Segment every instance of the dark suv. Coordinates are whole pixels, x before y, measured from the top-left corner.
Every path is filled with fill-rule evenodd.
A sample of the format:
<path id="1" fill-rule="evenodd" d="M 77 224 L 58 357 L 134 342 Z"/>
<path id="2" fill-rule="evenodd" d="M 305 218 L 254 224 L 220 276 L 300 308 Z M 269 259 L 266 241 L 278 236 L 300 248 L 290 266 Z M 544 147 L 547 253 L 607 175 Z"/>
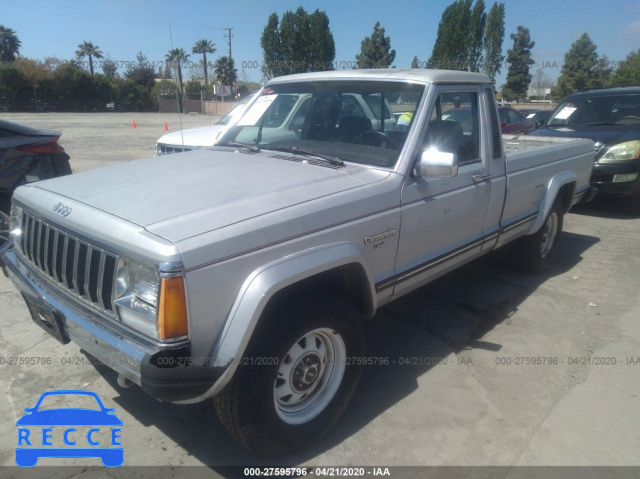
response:
<path id="1" fill-rule="evenodd" d="M 530 134 L 539 136 L 576 137 L 592 139 L 595 143 L 596 159 L 591 180 L 591 184 L 599 189 L 600 193 L 617 195 L 627 197 L 627 208 L 629 212 L 636 215 L 640 214 L 640 86 L 581 91 L 565 98 L 542 128 Z"/>

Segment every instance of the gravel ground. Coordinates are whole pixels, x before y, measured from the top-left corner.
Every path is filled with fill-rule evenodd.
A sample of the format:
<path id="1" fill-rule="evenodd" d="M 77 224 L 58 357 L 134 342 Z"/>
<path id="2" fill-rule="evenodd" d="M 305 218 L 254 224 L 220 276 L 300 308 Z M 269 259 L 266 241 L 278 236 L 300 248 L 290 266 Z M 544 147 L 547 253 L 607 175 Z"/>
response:
<path id="1" fill-rule="evenodd" d="M 13 113 L 1 113 L 0 118 L 6 120 L 24 124 L 32 127 L 58 130 L 63 132 L 60 142 L 70 156 L 73 171 L 78 172 L 140 158 L 153 156 L 156 140 L 164 134 L 184 128 L 190 128 L 212 124 L 219 120 L 217 116 L 165 114 L 157 113 Z M 167 123 L 168 131 L 164 131 L 164 122 Z M 136 128 L 132 128 L 135 121 Z"/>
<path id="2" fill-rule="evenodd" d="M 542 275 L 529 276 L 515 272 L 496 255 L 477 261 L 383 308 L 367 327 L 368 357 L 389 358 L 388 366 L 366 366 L 356 395 L 338 425 L 309 452 L 286 460 L 287 465 L 336 466 L 368 466 L 507 466 L 500 469 L 464 469 L 462 474 L 477 477 L 522 477 L 522 469 L 509 466 L 640 466 L 640 219 L 621 215 L 618 203 L 598 200 L 565 216 L 565 229 L 553 267 Z M 210 402 L 186 406 L 160 403 L 145 395 L 139 388 L 119 389 L 113 372 L 87 362 L 73 343 L 63 347 L 32 324 L 27 308 L 9 280 L 0 275 L 0 348 L 3 358 L 0 367 L 0 386 L 6 397 L 0 404 L 0 465 L 14 465 L 17 420 L 45 389 L 83 389 L 97 392 L 124 422 L 125 465 L 167 466 L 208 465 L 206 471 L 227 475 L 226 465 L 284 465 L 251 455 L 230 439 L 220 424 Z M 179 127 L 177 115 L 108 113 L 104 114 L 4 114 L 0 117 L 31 125 L 63 130 L 61 142 L 71 156 L 75 172 L 151 155 L 155 140 L 162 135 L 165 120 L 172 131 Z M 596 477 L 638 477 L 640 469 L 578 470 L 576 478 L 586 471 Z M 74 475 L 97 463 L 90 459 L 42 459 L 41 464 L 81 465 Z M 523 469 L 543 477 L 565 477 L 574 470 Z M 9 358 L 49 357 L 54 365 L 9 362 Z M 182 116 L 184 127 L 209 124 L 207 117 Z M 64 469 L 48 469 L 47 477 L 66 477 L 72 473 Z M 422 478 L 425 470 L 402 469 L 397 474 Z M 155 476 L 172 477 L 176 469 L 153 469 Z"/>

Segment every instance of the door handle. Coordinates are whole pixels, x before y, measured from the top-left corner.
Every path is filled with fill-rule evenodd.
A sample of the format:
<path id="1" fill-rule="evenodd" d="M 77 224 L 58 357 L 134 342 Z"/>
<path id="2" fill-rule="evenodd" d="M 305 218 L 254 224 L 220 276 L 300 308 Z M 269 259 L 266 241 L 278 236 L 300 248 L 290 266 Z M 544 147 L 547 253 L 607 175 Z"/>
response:
<path id="1" fill-rule="evenodd" d="M 473 181 L 477 183 L 482 182 L 490 178 L 491 176 L 492 175 L 488 172 L 484 171 L 480 173 L 472 176 Z"/>

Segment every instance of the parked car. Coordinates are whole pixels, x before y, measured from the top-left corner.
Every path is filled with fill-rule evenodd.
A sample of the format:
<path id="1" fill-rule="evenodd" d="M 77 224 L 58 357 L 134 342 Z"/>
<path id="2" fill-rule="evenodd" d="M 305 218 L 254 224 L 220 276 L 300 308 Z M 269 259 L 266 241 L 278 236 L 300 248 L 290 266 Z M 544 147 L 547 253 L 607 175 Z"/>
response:
<path id="1" fill-rule="evenodd" d="M 24 125 L 0 119 L 0 251 L 8 242 L 8 231 L 10 200 L 15 189 L 22 185 L 45 179 L 71 174 L 71 169 L 68 156 L 58 141 L 62 133 L 58 131 L 32 128 Z"/>
<path id="2" fill-rule="evenodd" d="M 34 321 L 63 343 L 72 341 L 116 371 L 120 387 L 135 384 L 152 396 L 165 401 L 190 403 L 212 399 L 222 424 L 243 445 L 266 455 L 293 453 L 328 431 L 346 409 L 366 362 L 363 328 L 378 308 L 499 247 L 512 244 L 519 267 L 537 273 L 549 267 L 559 244 L 564 216 L 576 202 L 589 199 L 594 150 L 591 140 L 501 135 L 492 81 L 486 75 L 459 71 L 390 69 L 317 72 L 274 78 L 212 149 L 129 162 L 20 188 L 12 201 L 11 249 L 0 255 L 0 265 L 21 293 Z M 414 113 L 407 131 L 397 131 L 384 100 L 401 97 L 416 99 L 405 110 Z M 457 99 L 472 112 L 465 127 L 444 114 Z"/>
<path id="3" fill-rule="evenodd" d="M 535 129 L 534 123 L 528 120 L 519 112 L 509 107 L 498 107 L 498 111 L 502 133 L 505 134 L 525 134 L 529 133 Z M 460 123 L 465 134 L 469 134 L 471 130 L 471 126 L 470 119 L 473 113 L 470 108 L 465 106 L 448 110 L 445 115 L 448 119 Z"/>
<path id="4" fill-rule="evenodd" d="M 513 108 L 507 107 L 500 107 L 498 110 L 502 131 L 505 134 L 527 134 L 531 132 L 535 129 L 535 124 L 531 121 L 527 120 L 523 114 Z"/>
<path id="5" fill-rule="evenodd" d="M 154 156 L 193 150 L 213 146 L 217 140 L 228 128 L 236 123 L 242 115 L 243 111 L 255 96 L 254 94 L 245 97 L 241 100 L 215 124 L 207 126 L 175 131 L 164 135 L 157 140 Z"/>
<path id="6" fill-rule="evenodd" d="M 545 122 L 549 119 L 554 110 L 552 109 L 531 110 L 526 116 L 526 120 L 533 122 L 535 126 L 535 128 L 539 128 L 543 126 Z"/>
<path id="7" fill-rule="evenodd" d="M 592 139 L 595 143 L 596 155 L 591 184 L 598 188 L 600 194 L 613 195 L 626 197 L 625 206 L 628 213 L 640 216 L 640 86 L 629 87 L 598 89 L 584 91 L 571 95 L 564 99 L 544 126 L 532 134 L 537 135 L 559 137 L 576 137 Z"/>

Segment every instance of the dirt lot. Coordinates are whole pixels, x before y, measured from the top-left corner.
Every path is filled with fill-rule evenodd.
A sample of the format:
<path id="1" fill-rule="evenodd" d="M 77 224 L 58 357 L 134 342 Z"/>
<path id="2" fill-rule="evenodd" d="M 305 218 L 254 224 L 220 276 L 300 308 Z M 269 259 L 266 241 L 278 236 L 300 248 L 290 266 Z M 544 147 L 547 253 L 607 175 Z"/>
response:
<path id="1" fill-rule="evenodd" d="M 565 230 L 554 266 L 545 274 L 534 276 L 519 274 L 496 257 L 484 258 L 382 309 L 367 327 L 368 357 L 389 358 L 388 366 L 366 366 L 358 391 L 340 423 L 310 451 L 286 461 L 287 465 L 336 466 L 404 466 L 640 466 L 640 219 L 621 215 L 615 202 L 597 201 L 565 216 Z M 54 389 L 81 389 L 95 391 L 124 421 L 122 433 L 126 465 L 180 466 L 205 464 L 224 476 L 228 465 L 285 464 L 255 457 L 231 440 L 220 424 L 210 402 L 188 406 L 158 403 L 137 388 L 119 389 L 114 372 L 87 363 L 74 344 L 63 347 L 32 323 L 27 309 L 10 282 L 0 274 L 0 350 L 0 383 L 5 399 L 0 402 L 0 465 L 13 465 L 17 422 L 25 407 L 32 407 L 43 391 Z M 75 172 L 150 155 L 166 120 L 171 130 L 179 129 L 178 115 L 142 114 L 3 114 L 1 118 L 64 131 L 61 142 L 70 155 Z M 521 477 L 519 469 L 471 470 L 478 477 Z M 97 465 L 95 459 L 42 459 L 39 464 Z M 208 124 L 209 119 L 196 116 L 182 117 L 184 127 Z M 636 477 L 640 469 L 622 469 L 617 477 Z M 48 477 L 64 477 L 70 473 L 63 469 L 47 470 Z M 402 475 L 421 477 L 421 469 L 402 469 Z M 28 358 L 50 358 L 52 364 L 30 364 Z M 155 470 L 154 475 L 170 477 L 176 470 Z M 538 477 L 551 477 L 544 468 Z"/>

